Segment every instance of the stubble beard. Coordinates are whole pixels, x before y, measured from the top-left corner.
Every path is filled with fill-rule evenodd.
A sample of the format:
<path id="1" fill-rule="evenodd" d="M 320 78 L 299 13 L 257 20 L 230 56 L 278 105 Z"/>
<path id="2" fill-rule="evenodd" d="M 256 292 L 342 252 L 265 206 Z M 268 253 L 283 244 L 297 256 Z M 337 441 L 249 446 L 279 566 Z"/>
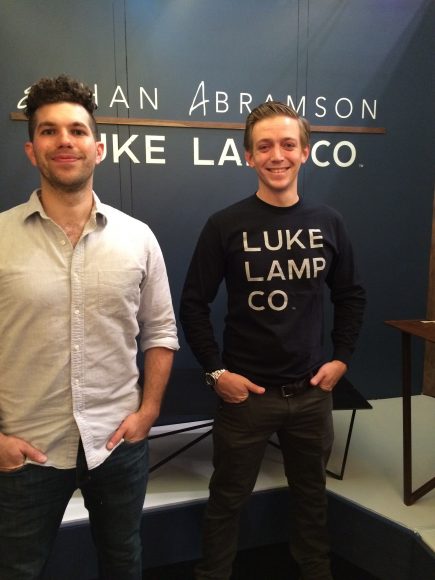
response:
<path id="1" fill-rule="evenodd" d="M 58 176 L 49 172 L 41 172 L 45 180 L 50 186 L 53 189 L 60 192 L 68 194 L 74 194 L 83 191 L 92 180 L 92 176 L 93 172 L 89 171 L 86 175 L 80 175 L 76 177 L 71 177 L 70 179 L 58 177 Z"/>

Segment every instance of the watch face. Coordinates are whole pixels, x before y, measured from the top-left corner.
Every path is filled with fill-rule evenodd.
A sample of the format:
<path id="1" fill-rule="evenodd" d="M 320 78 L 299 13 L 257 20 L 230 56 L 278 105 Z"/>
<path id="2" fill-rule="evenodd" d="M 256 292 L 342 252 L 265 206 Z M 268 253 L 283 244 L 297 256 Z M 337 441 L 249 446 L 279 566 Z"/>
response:
<path id="1" fill-rule="evenodd" d="M 206 373 L 205 376 L 205 381 L 206 385 L 213 387 L 214 386 L 216 382 L 212 375 L 210 373 Z"/>

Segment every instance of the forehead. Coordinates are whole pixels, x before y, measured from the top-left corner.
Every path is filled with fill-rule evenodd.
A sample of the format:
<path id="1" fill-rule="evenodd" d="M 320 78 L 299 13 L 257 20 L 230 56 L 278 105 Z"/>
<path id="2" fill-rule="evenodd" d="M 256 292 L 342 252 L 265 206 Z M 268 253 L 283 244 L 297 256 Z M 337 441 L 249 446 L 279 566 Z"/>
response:
<path id="1" fill-rule="evenodd" d="M 268 117 L 257 122 L 254 126 L 252 132 L 252 138 L 254 143 L 260 140 L 266 139 L 284 139 L 286 138 L 293 139 L 299 142 L 300 140 L 300 127 L 297 119 L 286 116 L 280 115 L 278 116 Z"/>
<path id="2" fill-rule="evenodd" d="M 35 114 L 36 126 L 46 123 L 60 125 L 62 124 L 67 125 L 79 123 L 91 128 L 90 119 L 89 114 L 84 107 L 76 103 L 61 102 L 59 103 L 47 104 L 37 109 Z"/>

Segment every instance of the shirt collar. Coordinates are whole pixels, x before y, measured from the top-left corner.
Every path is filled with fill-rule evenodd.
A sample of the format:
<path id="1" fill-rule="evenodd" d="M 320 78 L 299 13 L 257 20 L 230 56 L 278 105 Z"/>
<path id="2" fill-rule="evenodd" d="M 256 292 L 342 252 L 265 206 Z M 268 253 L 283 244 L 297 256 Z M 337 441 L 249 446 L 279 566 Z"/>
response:
<path id="1" fill-rule="evenodd" d="M 23 221 L 25 221 L 33 215 L 37 213 L 44 219 L 49 219 L 42 205 L 40 198 L 40 189 L 35 189 L 32 193 L 27 203 L 24 204 Z M 93 193 L 94 203 L 93 208 L 91 213 L 91 217 L 94 218 L 97 223 L 101 223 L 101 225 L 106 225 L 108 219 L 106 206 L 100 200 L 94 191 Z"/>

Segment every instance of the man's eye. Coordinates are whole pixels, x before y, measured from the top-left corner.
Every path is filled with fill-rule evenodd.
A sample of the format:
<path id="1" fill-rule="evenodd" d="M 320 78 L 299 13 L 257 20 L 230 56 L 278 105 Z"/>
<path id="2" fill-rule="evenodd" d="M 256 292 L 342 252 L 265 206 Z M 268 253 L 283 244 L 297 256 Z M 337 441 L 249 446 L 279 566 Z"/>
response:
<path id="1" fill-rule="evenodd" d="M 86 132 L 83 130 L 79 129 L 76 129 L 72 130 L 72 132 L 74 135 L 86 135 Z"/>
<path id="2" fill-rule="evenodd" d="M 54 129 L 45 129 L 41 131 L 41 134 L 44 135 L 49 135 L 54 134 Z"/>

